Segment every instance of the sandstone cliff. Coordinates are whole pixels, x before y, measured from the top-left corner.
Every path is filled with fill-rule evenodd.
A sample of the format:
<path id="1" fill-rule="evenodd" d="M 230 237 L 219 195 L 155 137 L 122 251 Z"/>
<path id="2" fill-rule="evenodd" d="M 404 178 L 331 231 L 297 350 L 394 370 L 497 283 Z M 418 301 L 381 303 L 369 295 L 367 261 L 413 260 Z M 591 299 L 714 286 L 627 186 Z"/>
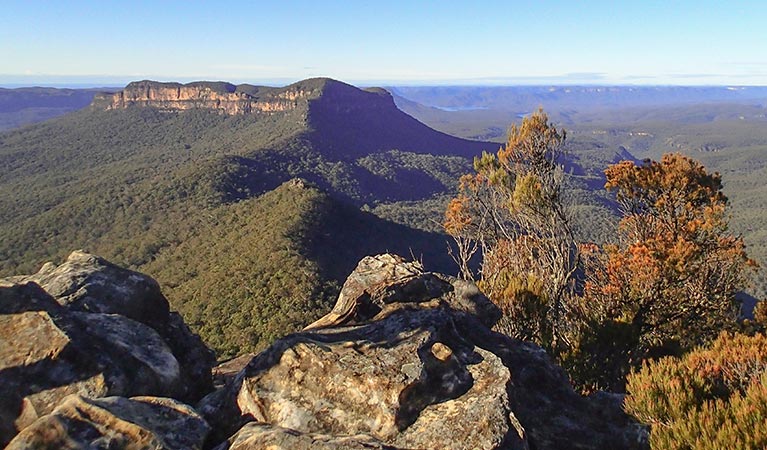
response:
<path id="1" fill-rule="evenodd" d="M 309 100 L 318 99 L 330 89 L 335 93 L 346 91 L 347 95 L 336 96 L 333 101 L 345 109 L 351 104 L 343 100 L 349 100 L 349 93 L 354 96 L 355 91 L 364 92 L 353 87 L 334 80 L 318 78 L 306 80 L 281 88 L 253 86 L 248 84 L 236 85 L 224 82 L 195 82 L 186 84 L 158 82 L 147 80 L 130 83 L 122 90 L 113 94 L 100 94 L 94 99 L 93 106 L 99 108 L 108 110 L 135 107 L 152 107 L 167 111 L 181 111 L 193 109 L 206 109 L 229 115 L 267 114 L 291 111 L 305 106 Z M 369 97 L 384 96 L 393 105 L 390 95 L 385 91 L 377 90 Z"/>

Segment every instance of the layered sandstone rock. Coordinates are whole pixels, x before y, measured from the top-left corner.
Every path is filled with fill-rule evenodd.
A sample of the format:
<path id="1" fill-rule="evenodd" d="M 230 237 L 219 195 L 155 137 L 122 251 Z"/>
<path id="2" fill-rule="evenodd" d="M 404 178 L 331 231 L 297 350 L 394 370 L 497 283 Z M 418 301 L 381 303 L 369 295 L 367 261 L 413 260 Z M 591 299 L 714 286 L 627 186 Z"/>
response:
<path id="1" fill-rule="evenodd" d="M 126 88 L 117 93 L 99 96 L 95 103 L 106 109 L 122 109 L 134 106 L 153 107 L 165 110 L 183 111 L 193 109 L 209 109 L 223 114 L 234 115 L 283 112 L 295 109 L 299 102 L 318 95 L 318 90 L 296 88 L 280 89 L 261 88 L 261 93 L 256 87 L 247 85 L 237 86 L 227 83 L 215 83 L 201 82 L 185 84 L 148 81 L 131 82 Z"/>

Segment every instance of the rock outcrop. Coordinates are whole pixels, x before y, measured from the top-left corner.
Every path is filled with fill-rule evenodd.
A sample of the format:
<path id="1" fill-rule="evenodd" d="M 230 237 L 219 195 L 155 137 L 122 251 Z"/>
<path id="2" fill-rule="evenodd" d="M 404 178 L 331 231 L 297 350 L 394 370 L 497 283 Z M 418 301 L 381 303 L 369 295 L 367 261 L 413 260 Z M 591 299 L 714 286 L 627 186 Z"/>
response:
<path id="1" fill-rule="evenodd" d="M 363 258 L 346 282 L 332 311 L 302 332 L 286 336 L 258 355 L 238 358 L 216 369 L 222 386 L 202 399 L 195 409 L 168 397 L 187 399 L 195 397 L 187 386 L 195 385 L 193 359 L 200 356 L 206 384 L 210 390 L 210 366 L 205 349 L 168 308 L 154 280 L 77 251 L 61 266 L 46 265 L 38 274 L 0 281 L 0 445 L 9 442 L 8 448 L 128 448 L 246 450 L 257 449 L 557 449 L 648 448 L 643 430 L 628 418 L 610 395 L 585 398 L 573 392 L 565 375 L 540 348 L 490 331 L 500 312 L 473 284 L 424 270 L 420 265 L 389 254 Z"/>
<path id="2" fill-rule="evenodd" d="M 75 311 L 121 315 L 148 325 L 167 323 L 169 316 L 169 306 L 156 281 L 145 275 L 116 266 L 97 256 L 80 251 L 76 251 L 71 253 L 65 262 L 58 266 L 52 263 L 47 263 L 34 275 L 13 278 L 18 282 L 34 282 L 38 284 L 60 304 L 70 310 Z"/>
<path id="3" fill-rule="evenodd" d="M 76 395 L 68 397 L 50 414 L 39 419 L 25 429 L 11 441 L 5 450 L 17 450 L 36 449 L 40 450 L 77 449 L 138 449 L 201 450 L 210 426 L 190 407 L 171 399 L 152 397 L 136 397 L 129 399 L 118 397 L 109 397 L 98 399 L 89 399 Z"/>
<path id="4" fill-rule="evenodd" d="M 81 252 L 73 252 L 65 263 L 57 267 L 48 263 L 37 274 L 0 280 L 0 444 L 4 444 L 15 434 L 38 418 L 49 413 L 69 394 L 78 394 L 91 398 L 110 396 L 168 396 L 192 402 L 212 389 L 211 368 L 214 362 L 213 354 L 186 326 L 176 313 L 170 313 L 167 301 L 162 295 L 156 282 L 147 276 L 115 266 L 100 258 Z"/>
<path id="5" fill-rule="evenodd" d="M 476 448 L 560 449 L 565 448 L 643 448 L 640 431 L 619 409 L 604 408 L 573 392 L 565 375 L 540 348 L 491 332 L 488 327 L 498 318 L 498 311 L 473 285 L 449 277 L 423 272 L 420 266 L 389 255 L 364 258 L 347 281 L 332 312 L 308 327 L 307 331 L 283 338 L 255 358 L 223 389 L 203 399 L 198 408 L 214 428 L 214 440 L 229 439 L 229 445 L 239 449 L 307 447 L 312 442 L 321 442 L 324 448 Z"/>

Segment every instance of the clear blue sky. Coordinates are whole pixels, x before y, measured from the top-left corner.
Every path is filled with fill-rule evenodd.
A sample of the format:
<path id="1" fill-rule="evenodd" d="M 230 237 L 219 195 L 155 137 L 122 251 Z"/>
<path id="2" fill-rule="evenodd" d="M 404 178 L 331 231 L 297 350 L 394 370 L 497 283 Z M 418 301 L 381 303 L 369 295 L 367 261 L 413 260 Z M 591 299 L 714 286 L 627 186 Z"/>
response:
<path id="1" fill-rule="evenodd" d="M 135 79 L 181 80 L 208 79 L 277 84 L 315 76 L 327 76 L 359 84 L 692 84 L 767 85 L 767 1 L 514 1 L 327 1 L 157 1 L 0 1 L 0 83 L 120 83 Z"/>

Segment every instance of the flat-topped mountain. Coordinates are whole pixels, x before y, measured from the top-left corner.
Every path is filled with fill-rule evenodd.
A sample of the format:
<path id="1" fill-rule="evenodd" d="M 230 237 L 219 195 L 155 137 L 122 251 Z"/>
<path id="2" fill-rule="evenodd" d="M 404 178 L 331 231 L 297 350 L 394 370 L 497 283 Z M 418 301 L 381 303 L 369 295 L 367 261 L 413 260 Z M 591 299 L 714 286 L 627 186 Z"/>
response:
<path id="1" fill-rule="evenodd" d="M 122 90 L 113 94 L 97 95 L 92 105 L 94 109 L 111 110 L 134 109 L 138 107 L 150 108 L 165 112 L 198 111 L 209 111 L 228 116 L 250 116 L 257 121 L 274 120 L 288 122 L 283 125 L 300 133 L 324 154 L 331 153 L 337 158 L 360 157 L 372 152 L 395 149 L 420 153 L 455 155 L 472 157 L 488 145 L 459 139 L 436 131 L 424 125 L 398 109 L 390 93 L 383 89 L 360 89 L 342 82 L 326 78 L 312 78 L 279 88 L 220 82 L 165 83 L 145 80 L 131 83 Z"/>

